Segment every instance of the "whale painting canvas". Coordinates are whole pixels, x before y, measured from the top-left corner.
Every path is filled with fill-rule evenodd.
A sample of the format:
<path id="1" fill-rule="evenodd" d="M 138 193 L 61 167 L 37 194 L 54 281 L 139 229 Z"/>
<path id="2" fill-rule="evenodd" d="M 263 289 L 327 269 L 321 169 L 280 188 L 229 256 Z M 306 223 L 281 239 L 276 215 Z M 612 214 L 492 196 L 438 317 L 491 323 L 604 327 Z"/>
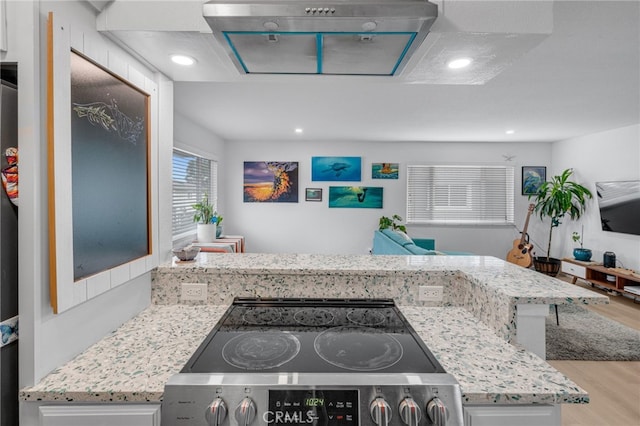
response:
<path id="1" fill-rule="evenodd" d="M 361 179 L 361 157 L 312 157 L 311 169 L 312 175 L 312 181 L 346 181 L 359 182 Z"/>

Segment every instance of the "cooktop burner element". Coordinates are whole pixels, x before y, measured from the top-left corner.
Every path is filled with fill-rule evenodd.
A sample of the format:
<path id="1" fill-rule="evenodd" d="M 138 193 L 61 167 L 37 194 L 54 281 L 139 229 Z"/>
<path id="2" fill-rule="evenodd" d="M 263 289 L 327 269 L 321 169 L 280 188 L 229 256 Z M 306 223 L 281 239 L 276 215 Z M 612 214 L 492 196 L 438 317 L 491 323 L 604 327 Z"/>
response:
<path id="1" fill-rule="evenodd" d="M 391 335 L 373 328 L 363 327 L 347 327 L 333 328 L 323 331 L 315 338 L 314 347 L 320 357 L 331 364 L 348 370 L 359 371 L 374 371 L 387 368 L 395 364 L 402 358 L 403 352 L 401 344 Z"/>
<path id="2" fill-rule="evenodd" d="M 444 370 L 395 305 L 391 299 L 259 299 L 237 298 L 192 356 L 179 374 L 172 376 L 165 386 L 162 410 L 162 424 L 181 426 L 279 426 L 290 425 L 327 426 L 463 426 L 460 390 L 456 380 Z"/>
<path id="3" fill-rule="evenodd" d="M 325 309 L 319 308 L 305 308 L 298 311 L 294 313 L 294 320 L 299 324 L 307 326 L 322 326 L 327 325 L 332 323 L 334 319 L 334 315 L 329 311 Z"/>
<path id="4" fill-rule="evenodd" d="M 384 324 L 386 321 L 384 314 L 380 312 L 375 310 L 363 309 L 353 310 L 347 313 L 347 319 L 353 323 L 358 325 L 369 326 L 374 326 Z"/>
<path id="5" fill-rule="evenodd" d="M 296 337 L 289 333 L 283 332 L 279 333 L 267 332 L 249 332 L 237 336 L 228 341 L 222 349 L 222 354 L 225 361 L 233 366 L 249 370 L 264 370 L 277 367 L 289 361 L 299 353 L 300 349 L 300 342 Z"/>
<path id="6" fill-rule="evenodd" d="M 243 319 L 246 323 L 256 325 L 263 325 L 272 323 L 279 320 L 283 316 L 279 310 L 262 307 L 254 307 L 252 308 L 247 308 L 244 312 L 242 316 Z"/>

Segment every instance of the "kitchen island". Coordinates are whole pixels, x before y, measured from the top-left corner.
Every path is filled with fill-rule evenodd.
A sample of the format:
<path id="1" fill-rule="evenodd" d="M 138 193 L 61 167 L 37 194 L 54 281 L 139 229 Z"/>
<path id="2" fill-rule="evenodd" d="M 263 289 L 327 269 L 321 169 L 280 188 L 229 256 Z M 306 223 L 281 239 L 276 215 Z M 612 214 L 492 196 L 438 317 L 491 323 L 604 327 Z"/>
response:
<path id="1" fill-rule="evenodd" d="M 517 311 L 521 305 L 544 306 L 554 303 L 606 303 L 608 298 L 493 258 L 430 256 L 426 257 L 386 256 L 253 255 L 200 254 L 195 262 L 173 262 L 159 267 L 153 276 L 151 306 L 78 356 L 48 375 L 40 383 L 20 391 L 22 417 L 26 426 L 42 424 L 39 419 L 77 414 L 89 418 L 109 413 L 127 419 L 137 415 L 145 425 L 159 425 L 159 409 L 166 380 L 179 371 L 226 309 L 234 296 L 293 297 L 394 297 L 406 317 L 445 369 L 460 382 L 466 420 L 491 418 L 492 424 L 510 424 L 520 415 L 534 416 L 540 425 L 560 425 L 560 404 L 588 402 L 588 394 L 542 359 L 515 342 L 519 322 Z M 180 283 L 207 283 L 208 302 L 186 302 L 181 300 Z M 443 286 L 442 302 L 421 302 L 418 296 L 419 286 Z"/>

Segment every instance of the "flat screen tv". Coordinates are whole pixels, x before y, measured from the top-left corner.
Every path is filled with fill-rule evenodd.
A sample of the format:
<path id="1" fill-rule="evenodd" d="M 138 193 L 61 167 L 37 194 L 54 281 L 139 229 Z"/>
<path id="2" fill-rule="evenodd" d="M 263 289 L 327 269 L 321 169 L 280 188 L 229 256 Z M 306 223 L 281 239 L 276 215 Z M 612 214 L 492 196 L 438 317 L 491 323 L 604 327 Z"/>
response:
<path id="1" fill-rule="evenodd" d="M 602 228 L 605 231 L 637 235 L 640 235 L 640 180 L 633 181 L 622 181 L 596 182 L 596 189 Z"/>

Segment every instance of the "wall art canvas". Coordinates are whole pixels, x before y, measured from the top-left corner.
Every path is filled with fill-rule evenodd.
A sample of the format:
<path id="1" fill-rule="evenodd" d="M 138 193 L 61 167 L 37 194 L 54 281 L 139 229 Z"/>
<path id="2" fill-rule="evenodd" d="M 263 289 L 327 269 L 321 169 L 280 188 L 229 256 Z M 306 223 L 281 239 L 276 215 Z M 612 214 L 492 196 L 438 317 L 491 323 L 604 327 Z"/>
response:
<path id="1" fill-rule="evenodd" d="M 372 179 L 399 179 L 399 163 L 372 163 Z"/>
<path id="2" fill-rule="evenodd" d="M 546 167 L 542 166 L 522 166 L 522 195 L 536 194 L 541 184 L 546 181 Z"/>
<path id="3" fill-rule="evenodd" d="M 150 254 L 149 216 L 149 186 L 148 95 L 85 57 L 72 51 L 70 71 L 71 89 L 71 181 L 73 229 L 73 268 L 75 281 Z"/>
<path id="4" fill-rule="evenodd" d="M 276 162 L 256 161 L 254 162 L 244 162 L 244 183 L 243 187 L 244 195 L 244 202 L 275 203 L 298 203 L 298 162 Z"/>
<path id="5" fill-rule="evenodd" d="M 308 201 L 322 201 L 322 188 L 306 188 L 305 193 L 305 200 Z"/>
<path id="6" fill-rule="evenodd" d="M 383 208 L 383 187 L 344 186 L 331 186 L 329 189 L 329 208 L 375 208 L 379 209 Z"/>
<path id="7" fill-rule="evenodd" d="M 361 157 L 312 157 L 311 167 L 312 175 L 312 181 L 353 181 L 357 182 L 361 181 Z"/>

